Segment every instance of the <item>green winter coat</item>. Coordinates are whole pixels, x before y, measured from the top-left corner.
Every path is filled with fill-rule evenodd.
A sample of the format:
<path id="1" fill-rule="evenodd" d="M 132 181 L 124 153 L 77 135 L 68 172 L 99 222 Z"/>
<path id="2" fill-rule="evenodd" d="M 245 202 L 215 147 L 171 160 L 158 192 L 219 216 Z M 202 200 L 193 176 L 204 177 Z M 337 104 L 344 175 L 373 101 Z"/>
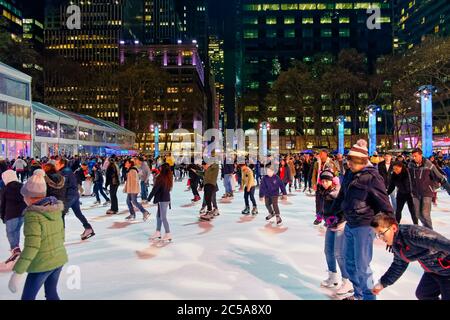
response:
<path id="1" fill-rule="evenodd" d="M 14 271 L 19 274 L 23 274 L 24 272 L 35 273 L 50 271 L 63 266 L 68 260 L 68 258 L 64 244 L 65 234 L 62 217 L 62 213 L 64 206 L 60 200 L 54 204 L 50 204 L 46 206 L 40 206 L 32 205 L 27 207 L 24 211 L 24 233 L 25 239 L 24 248 L 17 263 L 15 264 Z"/>
<path id="2" fill-rule="evenodd" d="M 204 184 L 210 184 L 216 186 L 217 186 L 217 182 L 219 170 L 219 167 L 217 163 L 212 163 L 205 172 L 204 175 Z"/>

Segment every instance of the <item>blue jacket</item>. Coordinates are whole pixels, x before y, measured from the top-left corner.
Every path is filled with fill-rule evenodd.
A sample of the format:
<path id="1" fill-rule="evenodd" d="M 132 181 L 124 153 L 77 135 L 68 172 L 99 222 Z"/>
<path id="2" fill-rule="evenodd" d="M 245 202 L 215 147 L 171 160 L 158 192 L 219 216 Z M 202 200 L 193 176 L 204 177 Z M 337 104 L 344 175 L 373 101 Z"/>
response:
<path id="1" fill-rule="evenodd" d="M 373 218 L 377 213 L 382 212 L 393 215 L 393 209 L 389 200 L 384 182 L 377 169 L 371 165 L 354 174 L 350 169 L 346 172 L 339 194 L 330 210 L 332 212 L 325 214 L 332 214 L 341 210 L 343 211 L 345 219 L 350 228 L 365 226 L 369 226 Z"/>
<path id="2" fill-rule="evenodd" d="M 65 200 L 68 204 L 69 203 L 74 199 L 79 198 L 77 179 L 75 175 L 70 168 L 66 167 L 64 168 L 60 172 L 60 173 L 65 179 L 65 187 L 66 191 L 65 196 Z"/>
<path id="3" fill-rule="evenodd" d="M 394 255 L 394 260 L 387 272 L 381 277 L 380 282 L 384 287 L 391 285 L 397 281 L 403 274 L 406 270 L 410 262 L 417 261 L 420 263 L 425 272 L 437 274 L 441 276 L 450 277 L 450 240 L 430 229 L 425 227 L 413 225 L 399 225 L 399 230 L 395 236 L 392 248 Z"/>
<path id="4" fill-rule="evenodd" d="M 272 177 L 266 176 L 264 176 L 262 180 L 260 185 L 259 196 L 260 198 L 278 196 L 279 194 L 280 188 L 284 196 L 285 195 L 287 194 L 286 189 L 284 185 L 279 176 L 274 174 Z"/>
<path id="5" fill-rule="evenodd" d="M 222 177 L 226 174 L 233 174 L 235 169 L 235 168 L 234 164 L 230 164 L 224 163 L 222 169 Z"/>

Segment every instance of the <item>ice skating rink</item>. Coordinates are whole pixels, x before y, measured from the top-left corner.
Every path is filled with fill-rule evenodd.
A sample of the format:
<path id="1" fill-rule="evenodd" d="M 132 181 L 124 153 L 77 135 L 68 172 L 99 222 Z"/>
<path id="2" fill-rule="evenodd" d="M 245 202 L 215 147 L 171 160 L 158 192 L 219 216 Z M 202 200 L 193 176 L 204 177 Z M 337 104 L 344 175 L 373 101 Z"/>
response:
<path id="1" fill-rule="evenodd" d="M 80 241 L 82 226 L 71 211 L 66 220 L 66 243 L 69 259 L 61 274 L 59 289 L 61 299 L 266 299 L 292 299 L 323 300 L 332 299 L 333 290 L 320 288 L 320 283 L 326 276 L 326 264 L 323 250 L 325 229 L 314 225 L 314 198 L 295 191 L 288 199 L 289 204 L 280 204 L 284 226 L 279 227 L 265 222 L 266 211 L 262 202 L 258 202 L 260 214 L 255 217 L 240 215 L 244 207 L 243 193 L 236 193 L 232 203 L 219 203 L 220 216 L 209 222 L 198 222 L 198 212 L 200 204 L 192 207 L 181 207 L 189 203 L 193 193 L 184 191 L 185 182 L 176 182 L 172 196 L 172 209 L 169 213 L 169 221 L 174 241 L 168 245 L 154 244 L 148 239 L 155 230 L 156 220 L 156 207 L 148 206 L 152 214 L 148 222 L 142 222 L 142 215 L 137 213 L 137 221 L 131 224 L 124 219 L 128 213 L 121 185 L 119 192 L 120 215 L 106 217 L 104 207 L 91 207 L 95 197 L 82 197 L 82 208 L 96 232 L 96 236 L 84 242 Z M 383 291 L 378 299 L 415 299 L 414 292 L 423 272 L 418 263 L 413 263 L 397 283 Z M 445 193 L 439 192 L 437 207 L 433 207 L 432 216 L 435 230 L 450 238 L 450 197 Z M 393 255 L 385 250 L 385 245 L 376 239 L 372 264 L 375 281 L 385 272 L 393 259 Z M 21 294 L 11 294 L 7 287 L 11 266 L 0 265 L 0 299 L 19 299 Z M 3 262 L 9 255 L 9 248 L 4 225 L 0 229 L 0 258 Z M 408 210 L 405 205 L 403 223 L 411 223 Z M 220 181 L 218 199 L 223 195 L 223 188 Z M 44 299 L 43 289 L 37 299 Z"/>

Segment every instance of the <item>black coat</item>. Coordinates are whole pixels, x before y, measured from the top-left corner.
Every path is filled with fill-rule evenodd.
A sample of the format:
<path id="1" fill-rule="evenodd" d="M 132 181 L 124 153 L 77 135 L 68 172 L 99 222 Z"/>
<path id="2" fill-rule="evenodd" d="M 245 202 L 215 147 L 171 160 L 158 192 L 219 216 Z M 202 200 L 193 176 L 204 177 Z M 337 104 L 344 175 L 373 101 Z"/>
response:
<path id="1" fill-rule="evenodd" d="M 120 181 L 119 172 L 117 167 L 115 163 L 110 163 L 106 171 L 105 177 L 106 179 L 105 186 L 106 188 L 111 185 L 114 186 L 118 186 L 120 185 Z"/>
<path id="2" fill-rule="evenodd" d="M 394 260 L 387 272 L 381 277 L 380 282 L 384 287 L 391 285 L 397 281 L 406 270 L 410 262 L 418 261 L 426 273 L 427 272 L 437 274 L 441 276 L 450 277 L 450 240 L 430 229 L 422 226 L 410 225 L 399 225 L 399 230 L 395 236 L 392 248 L 394 255 Z"/>
<path id="3" fill-rule="evenodd" d="M 59 173 L 54 173 L 56 174 L 48 174 L 44 177 L 47 187 L 47 197 L 52 196 L 61 201 L 64 203 L 66 199 L 66 197 L 65 178 Z"/>
<path id="4" fill-rule="evenodd" d="M 383 161 L 378 164 L 378 170 L 380 174 L 384 181 L 387 190 L 389 187 L 393 170 L 393 165 L 392 161 L 388 169 L 386 168 L 385 161 Z"/>
<path id="5" fill-rule="evenodd" d="M 382 212 L 393 215 L 393 210 L 382 178 L 376 168 L 369 166 L 354 174 L 350 169 L 346 173 L 339 194 L 332 206 L 331 213 L 342 210 L 345 218 L 350 228 L 365 226 L 369 226 L 374 217 L 377 213 Z"/>
<path id="6" fill-rule="evenodd" d="M 332 187 L 328 189 L 323 189 L 322 185 L 318 184 L 315 198 L 316 202 L 316 213 L 320 215 L 325 219 L 332 217 L 337 217 L 336 224 L 342 223 L 341 222 L 345 221 L 344 215 L 343 215 L 342 211 L 334 212 L 331 211 L 332 206 L 334 201 L 337 197 L 339 193 L 339 189 L 335 187 Z"/>
<path id="7" fill-rule="evenodd" d="M 152 189 L 147 199 L 149 202 L 153 197 L 154 199 L 153 203 L 165 202 L 169 202 L 171 201 L 170 194 L 170 189 L 168 185 L 163 184 L 161 180 L 157 178 L 156 178 Z"/>
<path id="8" fill-rule="evenodd" d="M 412 193 L 411 180 L 410 174 L 408 169 L 405 166 L 401 173 L 397 175 L 398 174 L 392 173 L 390 184 L 388 188 L 388 194 L 391 194 L 394 190 L 396 186 L 397 188 L 397 193 L 404 194 L 410 194 Z"/>
<path id="9" fill-rule="evenodd" d="M 22 183 L 16 181 L 12 181 L 5 186 L 0 192 L 0 214 L 1 218 L 4 223 L 9 220 L 16 218 L 21 217 L 24 210 L 27 206 L 23 199 L 23 197 L 20 192 L 22 187 Z"/>

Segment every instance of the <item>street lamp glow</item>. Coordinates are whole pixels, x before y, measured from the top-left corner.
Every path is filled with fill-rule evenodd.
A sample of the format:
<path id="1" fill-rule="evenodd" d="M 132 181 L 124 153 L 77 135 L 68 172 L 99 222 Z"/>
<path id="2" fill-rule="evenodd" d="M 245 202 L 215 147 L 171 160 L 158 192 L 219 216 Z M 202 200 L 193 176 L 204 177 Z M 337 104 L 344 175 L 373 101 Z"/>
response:
<path id="1" fill-rule="evenodd" d="M 182 40 L 177 40 L 177 42 L 178 44 L 182 44 Z"/>
<path id="2" fill-rule="evenodd" d="M 137 44 L 135 45 L 139 44 L 139 40 L 134 40 L 134 44 Z"/>

